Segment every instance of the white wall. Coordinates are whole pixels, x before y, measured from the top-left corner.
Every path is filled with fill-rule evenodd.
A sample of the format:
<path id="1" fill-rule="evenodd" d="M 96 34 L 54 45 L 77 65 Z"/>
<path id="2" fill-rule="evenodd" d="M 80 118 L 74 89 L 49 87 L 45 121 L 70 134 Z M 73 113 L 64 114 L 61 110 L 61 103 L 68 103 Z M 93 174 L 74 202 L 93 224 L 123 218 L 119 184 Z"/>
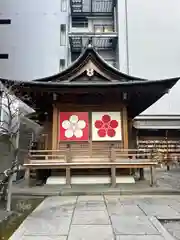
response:
<path id="1" fill-rule="evenodd" d="M 119 23 L 119 37 L 120 45 L 119 50 L 121 69 L 122 71 L 127 72 L 128 71 L 127 64 L 128 61 L 126 51 L 127 46 L 126 43 L 126 29 L 128 34 L 129 66 L 129 74 L 137 76 L 152 79 L 166 78 L 171 77 L 180 76 L 180 16 L 179 12 L 180 8 L 180 0 L 127 0 L 127 30 L 125 23 L 125 0 L 120 1 L 118 1 Z"/>
<path id="2" fill-rule="evenodd" d="M 0 18 L 5 19 L 7 18 L 12 19 L 11 25 L 0 25 L 0 52 L 7 53 L 9 54 L 9 60 L 0 60 L 0 77 L 5 78 L 25 80 L 31 80 L 36 78 L 48 76 L 59 72 L 59 58 L 67 58 L 68 51 L 67 47 L 60 46 L 60 24 L 64 24 L 68 22 L 68 12 L 61 12 L 61 0 L 9 0 L 0 0 Z"/>

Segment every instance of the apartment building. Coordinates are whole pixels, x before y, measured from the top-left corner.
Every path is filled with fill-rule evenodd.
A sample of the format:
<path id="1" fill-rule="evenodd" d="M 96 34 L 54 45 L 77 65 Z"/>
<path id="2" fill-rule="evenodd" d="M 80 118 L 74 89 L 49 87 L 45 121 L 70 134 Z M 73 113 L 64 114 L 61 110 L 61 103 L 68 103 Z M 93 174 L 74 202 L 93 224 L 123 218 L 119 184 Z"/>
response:
<path id="1" fill-rule="evenodd" d="M 118 31 L 116 21 L 116 12 L 117 0 L 100 0 L 96 1 L 90 0 L 87 1 L 77 0 L 70 1 L 70 5 L 71 19 L 69 29 L 69 40 L 71 56 L 71 61 L 75 60 L 90 41 L 94 47 L 98 50 L 99 54 L 110 64 L 118 68 L 119 67 L 118 50 Z"/>
<path id="2" fill-rule="evenodd" d="M 180 4 L 179 0 L 153 0 L 149 1 L 139 0 L 52 0 L 0 0 L 0 75 L 2 78 L 30 80 L 55 74 L 61 71 L 77 58 L 90 40 L 104 59 L 115 67 L 126 73 L 136 76 L 151 79 L 166 78 L 180 75 L 179 67 L 180 57 L 180 27 L 178 23 L 180 19 L 179 10 Z"/>

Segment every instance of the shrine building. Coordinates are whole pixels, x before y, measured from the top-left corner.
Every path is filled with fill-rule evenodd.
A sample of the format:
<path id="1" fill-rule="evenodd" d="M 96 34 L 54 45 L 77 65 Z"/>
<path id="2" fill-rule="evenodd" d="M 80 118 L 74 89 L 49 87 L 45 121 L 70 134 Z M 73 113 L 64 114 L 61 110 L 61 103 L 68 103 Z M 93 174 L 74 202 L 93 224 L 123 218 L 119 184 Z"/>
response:
<path id="1" fill-rule="evenodd" d="M 38 142 L 36 154 L 39 154 L 39 159 L 36 163 L 40 165 L 42 160 L 47 162 L 48 164 L 38 168 L 54 170 L 48 172 L 48 177 L 54 175 L 55 176 L 64 175 L 63 170 L 66 170 L 66 181 L 71 182 L 71 176 L 79 174 L 83 170 L 83 175 L 90 174 L 92 168 L 98 169 L 96 173 L 101 174 L 106 167 L 104 164 L 112 160 L 112 149 L 123 152 L 128 152 L 128 149 L 136 149 L 136 131 L 133 127 L 132 120 L 170 90 L 179 78 L 156 80 L 148 80 L 126 75 L 105 62 L 102 58 L 90 44 L 75 62 L 63 71 L 55 75 L 32 81 L 20 82 L 12 80 L 0 79 L 5 86 L 14 84 L 14 88 L 18 88 L 17 95 L 20 97 L 27 95 L 26 103 L 36 110 L 36 116 L 32 116 L 44 127 L 43 133 Z M 129 173 L 124 166 L 123 172 Z M 102 167 L 96 166 L 102 162 Z M 56 167 L 50 167 L 55 163 Z M 69 166 L 64 163 L 71 163 Z M 68 168 L 72 168 L 71 173 Z M 102 171 L 98 171 L 101 167 Z"/>

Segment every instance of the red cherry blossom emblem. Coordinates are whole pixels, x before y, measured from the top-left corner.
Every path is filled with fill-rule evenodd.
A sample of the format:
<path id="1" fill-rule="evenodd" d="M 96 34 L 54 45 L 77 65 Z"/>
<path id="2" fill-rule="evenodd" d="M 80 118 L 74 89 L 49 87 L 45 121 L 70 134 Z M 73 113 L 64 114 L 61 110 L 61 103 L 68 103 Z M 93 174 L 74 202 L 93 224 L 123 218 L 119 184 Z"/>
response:
<path id="1" fill-rule="evenodd" d="M 102 120 L 96 120 L 95 122 L 95 126 L 98 130 L 98 132 L 97 132 L 99 137 L 103 138 L 104 137 L 114 137 L 116 135 L 116 131 L 115 130 L 118 126 L 118 121 L 116 120 L 111 120 L 111 116 L 107 115 L 103 115 L 101 119 Z"/>

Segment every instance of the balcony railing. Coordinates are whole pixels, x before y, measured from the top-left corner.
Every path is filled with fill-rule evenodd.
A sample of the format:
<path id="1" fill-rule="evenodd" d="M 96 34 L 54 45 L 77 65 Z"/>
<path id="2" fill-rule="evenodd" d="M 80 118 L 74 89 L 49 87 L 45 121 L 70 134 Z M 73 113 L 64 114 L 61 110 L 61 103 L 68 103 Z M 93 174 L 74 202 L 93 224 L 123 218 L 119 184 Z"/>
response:
<path id="1" fill-rule="evenodd" d="M 81 33 L 82 31 L 82 33 L 85 32 L 89 32 L 88 22 L 86 21 L 72 21 L 70 32 L 73 32 L 71 33 L 76 32 L 77 34 L 77 32 Z"/>
<path id="2" fill-rule="evenodd" d="M 112 15 L 113 13 L 113 9 L 116 3 L 116 0 L 85 0 L 87 1 L 81 0 L 70 0 L 71 12 L 72 15 L 74 15 L 78 16 L 83 14 L 84 15 Z"/>
<path id="3" fill-rule="evenodd" d="M 87 35 L 70 35 L 69 38 L 70 42 L 71 50 L 72 53 L 77 52 L 82 52 L 82 51 L 87 45 L 89 41 L 90 39 L 91 41 L 93 46 L 98 50 L 113 50 L 116 48 L 117 42 L 117 37 L 115 34 L 114 36 L 105 34 L 101 35 L 94 35 L 90 36 L 86 34 Z"/>
<path id="4" fill-rule="evenodd" d="M 94 25 L 94 32 L 97 33 L 109 33 L 114 32 L 114 30 L 113 25 Z"/>
<path id="5" fill-rule="evenodd" d="M 72 20 L 71 29 L 70 27 L 70 32 L 71 34 L 76 33 L 90 33 L 88 34 L 93 33 L 97 34 L 104 33 L 115 33 L 114 30 L 114 25 L 112 24 L 91 24 L 87 22 L 79 21 L 73 22 Z"/>

